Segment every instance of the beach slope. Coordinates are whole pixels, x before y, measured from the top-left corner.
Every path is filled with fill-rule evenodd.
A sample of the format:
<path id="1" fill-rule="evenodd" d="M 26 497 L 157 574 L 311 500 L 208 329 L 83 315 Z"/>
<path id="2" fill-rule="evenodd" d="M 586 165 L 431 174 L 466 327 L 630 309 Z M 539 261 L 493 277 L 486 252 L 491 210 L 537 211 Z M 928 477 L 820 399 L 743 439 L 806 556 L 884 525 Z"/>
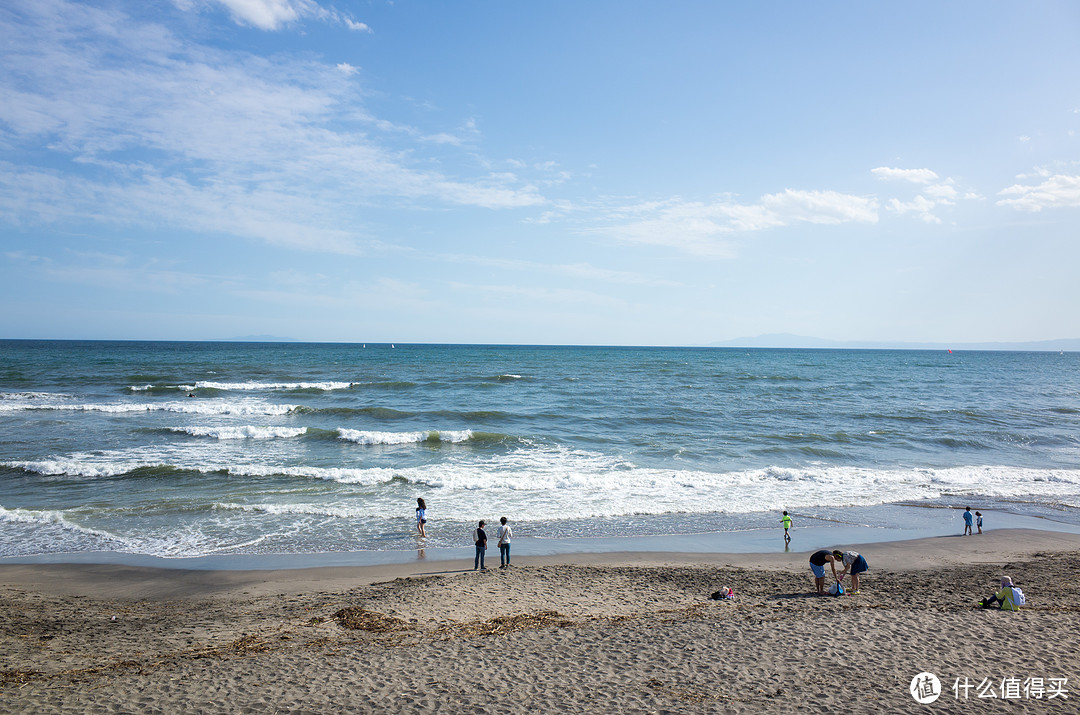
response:
<path id="1" fill-rule="evenodd" d="M 941 682 L 940 711 L 1075 712 L 1079 701 L 1079 631 L 1080 536 L 1012 529 L 973 536 L 854 546 L 870 563 L 860 594 L 836 598 L 814 596 L 806 553 L 742 554 L 625 553 L 523 558 L 511 569 L 474 573 L 468 560 L 352 568 L 222 572 L 142 569 L 115 565 L 0 565 L 0 596 L 6 616 L 0 625 L 0 711 L 5 712 L 477 712 L 687 712 L 691 713 L 910 712 L 921 707 L 908 692 L 913 676 L 933 672 Z M 974 607 L 1007 574 L 1024 589 L 1029 603 L 1018 614 Z M 733 587 L 738 598 L 727 602 L 708 599 L 721 585 Z"/>

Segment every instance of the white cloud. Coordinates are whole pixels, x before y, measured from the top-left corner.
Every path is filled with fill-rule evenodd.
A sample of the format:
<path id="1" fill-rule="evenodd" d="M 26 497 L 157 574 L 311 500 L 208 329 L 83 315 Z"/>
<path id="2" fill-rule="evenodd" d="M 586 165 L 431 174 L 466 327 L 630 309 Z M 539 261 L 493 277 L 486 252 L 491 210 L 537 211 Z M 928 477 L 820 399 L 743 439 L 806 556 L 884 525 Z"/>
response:
<path id="1" fill-rule="evenodd" d="M 225 6 L 237 22 L 250 25 L 265 30 L 276 30 L 286 24 L 296 21 L 303 14 L 311 14 L 315 3 L 301 0 L 217 0 L 218 3 Z"/>
<path id="2" fill-rule="evenodd" d="M 948 182 L 933 185 L 926 188 L 924 193 L 939 203 L 946 204 L 951 204 L 958 198 L 958 192 L 950 179 Z"/>
<path id="3" fill-rule="evenodd" d="M 350 30 L 371 33 L 370 26 L 334 9 L 324 7 L 313 0 L 172 0 L 178 8 L 187 11 L 194 11 L 210 7 L 223 7 L 237 24 L 248 26 L 267 31 L 276 31 L 300 21 L 309 18 L 343 25 Z"/>
<path id="4" fill-rule="evenodd" d="M 929 183 L 938 179 L 938 175 L 930 169 L 904 169 L 883 167 L 879 167 L 871 170 L 874 175 L 883 180 L 890 180 L 895 179 L 908 181 L 914 183 L 924 184 Z"/>
<path id="5" fill-rule="evenodd" d="M 596 231 L 625 242 L 672 247 L 694 255 L 711 258 L 730 258 L 734 254 L 728 239 L 732 234 L 778 228 L 799 223 L 836 224 L 855 222 L 876 223 L 878 219 L 876 200 L 832 191 L 808 191 L 788 189 L 780 193 L 764 195 L 757 204 L 741 204 L 729 199 L 722 199 L 711 203 L 691 202 L 675 199 L 663 202 L 651 202 L 616 210 L 610 214 L 611 224 Z"/>
<path id="6" fill-rule="evenodd" d="M 879 167 L 870 172 L 882 180 L 901 180 L 920 185 L 924 185 L 921 192 L 908 200 L 893 197 L 886 201 L 886 208 L 898 215 L 911 214 L 917 217 L 925 223 L 940 224 L 942 220 L 933 212 L 940 206 L 954 206 L 961 197 L 953 178 L 942 179 L 931 169 L 902 169 Z M 963 199 L 976 199 L 980 197 L 977 193 L 969 191 L 963 195 Z"/>
<path id="7" fill-rule="evenodd" d="M 350 30 L 371 33 L 372 31 L 369 26 L 362 22 L 355 21 L 350 18 L 343 18 L 344 23 Z"/>
<path id="8" fill-rule="evenodd" d="M 549 264 L 523 260 L 454 254 L 447 254 L 437 257 L 449 261 L 486 266 L 496 268 L 502 271 L 519 271 L 525 273 L 553 275 L 586 280 L 592 282 L 653 287 L 674 287 L 682 285 L 674 281 L 657 279 L 638 273 L 599 268 L 587 263 L 563 264 Z"/>
<path id="9" fill-rule="evenodd" d="M 356 74 L 360 69 L 356 67 L 347 63 L 340 63 L 335 67 L 345 75 L 351 75 Z"/>
<path id="10" fill-rule="evenodd" d="M 1000 191 L 997 195 L 1009 197 L 997 201 L 997 205 L 1010 207 L 1023 211 L 1038 212 L 1045 208 L 1080 207 L 1080 176 L 1061 174 L 1047 175 L 1045 180 L 1036 185 L 1028 185 L 1016 184 Z"/>
<path id="11" fill-rule="evenodd" d="M 524 298 L 531 302 L 546 304 L 562 304 L 579 308 L 587 305 L 611 308 L 624 308 L 627 302 L 619 298 L 576 289 L 553 289 L 545 287 L 529 287 L 517 285 L 475 285 L 458 282 L 450 282 L 447 286 L 458 291 L 492 295 L 501 300 L 510 300 L 516 298 Z"/>
<path id="12" fill-rule="evenodd" d="M 876 201 L 833 191 L 799 191 L 787 189 L 783 193 L 768 195 L 762 198 L 762 205 L 766 208 L 785 225 L 798 222 L 805 222 L 819 224 L 838 224 L 852 222 L 876 223 L 878 218 Z"/>
<path id="13" fill-rule="evenodd" d="M 360 98 L 345 68 L 279 56 L 265 59 L 188 43 L 161 26 L 136 21 L 116 11 L 55 0 L 14 0 L 0 19 L 0 66 L 0 141 L 45 158 L 29 163 L 6 165 L 0 178 L 0 222 L 93 221 L 127 225 L 172 225 L 262 239 L 273 244 L 356 254 L 366 205 L 429 202 L 497 208 L 540 205 L 544 200 L 530 183 L 493 176 L 458 178 L 436 171 L 420 147 L 452 145 L 447 137 L 428 141 L 409 132 L 395 135 L 405 146 L 383 144 L 354 129 Z M 280 18 L 306 4 L 272 3 L 235 4 L 238 9 Z"/>
<path id="14" fill-rule="evenodd" d="M 84 252 L 72 254 L 77 261 L 70 263 L 50 260 L 35 274 L 42 279 L 66 285 L 77 285 L 144 293 L 179 294 L 196 290 L 208 285 L 223 285 L 231 280 L 227 277 L 169 270 L 161 267 L 154 260 L 134 262 L 128 257 Z"/>
<path id="15" fill-rule="evenodd" d="M 926 223 L 940 224 L 941 220 L 931 212 L 937 203 L 923 196 L 919 195 L 909 202 L 902 202 L 894 198 L 889 200 L 888 205 L 889 209 L 899 214 L 913 213 Z"/>
<path id="16" fill-rule="evenodd" d="M 203 233 L 231 235 L 258 239 L 272 245 L 309 251 L 356 255 L 363 252 L 358 236 L 352 232 L 339 229 L 326 217 L 304 213 L 318 208 L 305 198 L 268 188 L 194 185 L 181 178 L 144 173 L 123 184 L 102 183 L 43 170 L 25 170 L 0 161 L 0 215 L 14 222 L 31 223 L 46 221 L 52 223 L 90 221 L 122 226 L 169 226 Z M 297 221 L 294 216 L 306 216 L 305 222 Z"/>

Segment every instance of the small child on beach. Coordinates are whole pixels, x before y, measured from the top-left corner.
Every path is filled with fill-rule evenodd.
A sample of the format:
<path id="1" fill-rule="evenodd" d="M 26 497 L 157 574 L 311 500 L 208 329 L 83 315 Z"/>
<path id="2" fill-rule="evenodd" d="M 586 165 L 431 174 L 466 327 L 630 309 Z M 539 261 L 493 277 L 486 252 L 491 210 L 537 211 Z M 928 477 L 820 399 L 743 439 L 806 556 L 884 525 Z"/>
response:
<path id="1" fill-rule="evenodd" d="M 982 534 L 983 516 L 980 511 L 976 511 L 975 513 L 977 529 L 977 534 Z"/>
<path id="2" fill-rule="evenodd" d="M 784 538 L 786 543 L 790 543 L 791 538 L 789 532 L 792 525 L 792 520 L 787 511 L 786 510 L 782 512 L 783 515 L 782 522 L 784 530 Z"/>
<path id="3" fill-rule="evenodd" d="M 425 527 L 426 523 L 426 504 L 424 498 L 417 498 L 416 517 L 417 527 L 420 537 L 426 537 L 426 531 Z"/>
<path id="4" fill-rule="evenodd" d="M 964 531 L 963 535 L 968 535 L 972 534 L 973 518 L 970 507 L 966 507 L 963 517 L 965 524 Z"/>

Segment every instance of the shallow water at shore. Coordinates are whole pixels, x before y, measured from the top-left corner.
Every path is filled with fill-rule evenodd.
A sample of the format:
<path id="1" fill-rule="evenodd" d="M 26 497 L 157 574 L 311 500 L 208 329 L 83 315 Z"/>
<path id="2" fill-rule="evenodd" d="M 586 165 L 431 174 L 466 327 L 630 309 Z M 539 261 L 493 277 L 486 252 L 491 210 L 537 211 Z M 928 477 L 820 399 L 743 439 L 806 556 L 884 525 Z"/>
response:
<path id="1" fill-rule="evenodd" d="M 792 540 L 785 545 L 781 529 L 776 527 L 735 531 L 578 538 L 515 537 L 512 546 L 512 556 L 552 556 L 577 554 L 656 553 L 661 560 L 664 553 L 695 554 L 762 554 L 801 553 L 823 548 L 908 541 L 943 536 L 978 539 L 979 535 L 962 537 L 961 511 L 957 509 L 934 509 L 890 505 L 857 511 L 880 525 L 815 519 L 800 520 L 791 532 Z M 430 546 L 417 537 L 413 549 L 270 554 L 240 554 L 177 558 L 115 552 L 79 552 L 0 558 L 0 564 L 114 564 L 171 569 L 216 570 L 265 570 L 405 564 L 428 561 L 472 560 L 474 548 L 463 539 L 457 547 Z M 1028 529 L 1067 534 L 1080 534 L 1080 525 L 1037 517 L 990 511 L 983 513 L 995 529 Z M 498 549 L 492 545 L 488 551 L 488 559 L 498 559 Z"/>

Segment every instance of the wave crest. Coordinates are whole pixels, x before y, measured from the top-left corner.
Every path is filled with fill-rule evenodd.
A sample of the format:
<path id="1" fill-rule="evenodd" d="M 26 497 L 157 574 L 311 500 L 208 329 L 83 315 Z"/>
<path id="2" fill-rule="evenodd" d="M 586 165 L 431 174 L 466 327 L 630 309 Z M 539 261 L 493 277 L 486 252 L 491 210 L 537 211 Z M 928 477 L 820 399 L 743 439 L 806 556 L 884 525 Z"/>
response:
<path id="1" fill-rule="evenodd" d="M 349 441 L 366 445 L 392 445 L 425 442 L 440 442 L 457 443 L 469 440 L 473 434 L 471 430 L 448 431 L 428 431 L 394 432 L 368 431 L 341 428 L 337 430 L 340 438 Z"/>

